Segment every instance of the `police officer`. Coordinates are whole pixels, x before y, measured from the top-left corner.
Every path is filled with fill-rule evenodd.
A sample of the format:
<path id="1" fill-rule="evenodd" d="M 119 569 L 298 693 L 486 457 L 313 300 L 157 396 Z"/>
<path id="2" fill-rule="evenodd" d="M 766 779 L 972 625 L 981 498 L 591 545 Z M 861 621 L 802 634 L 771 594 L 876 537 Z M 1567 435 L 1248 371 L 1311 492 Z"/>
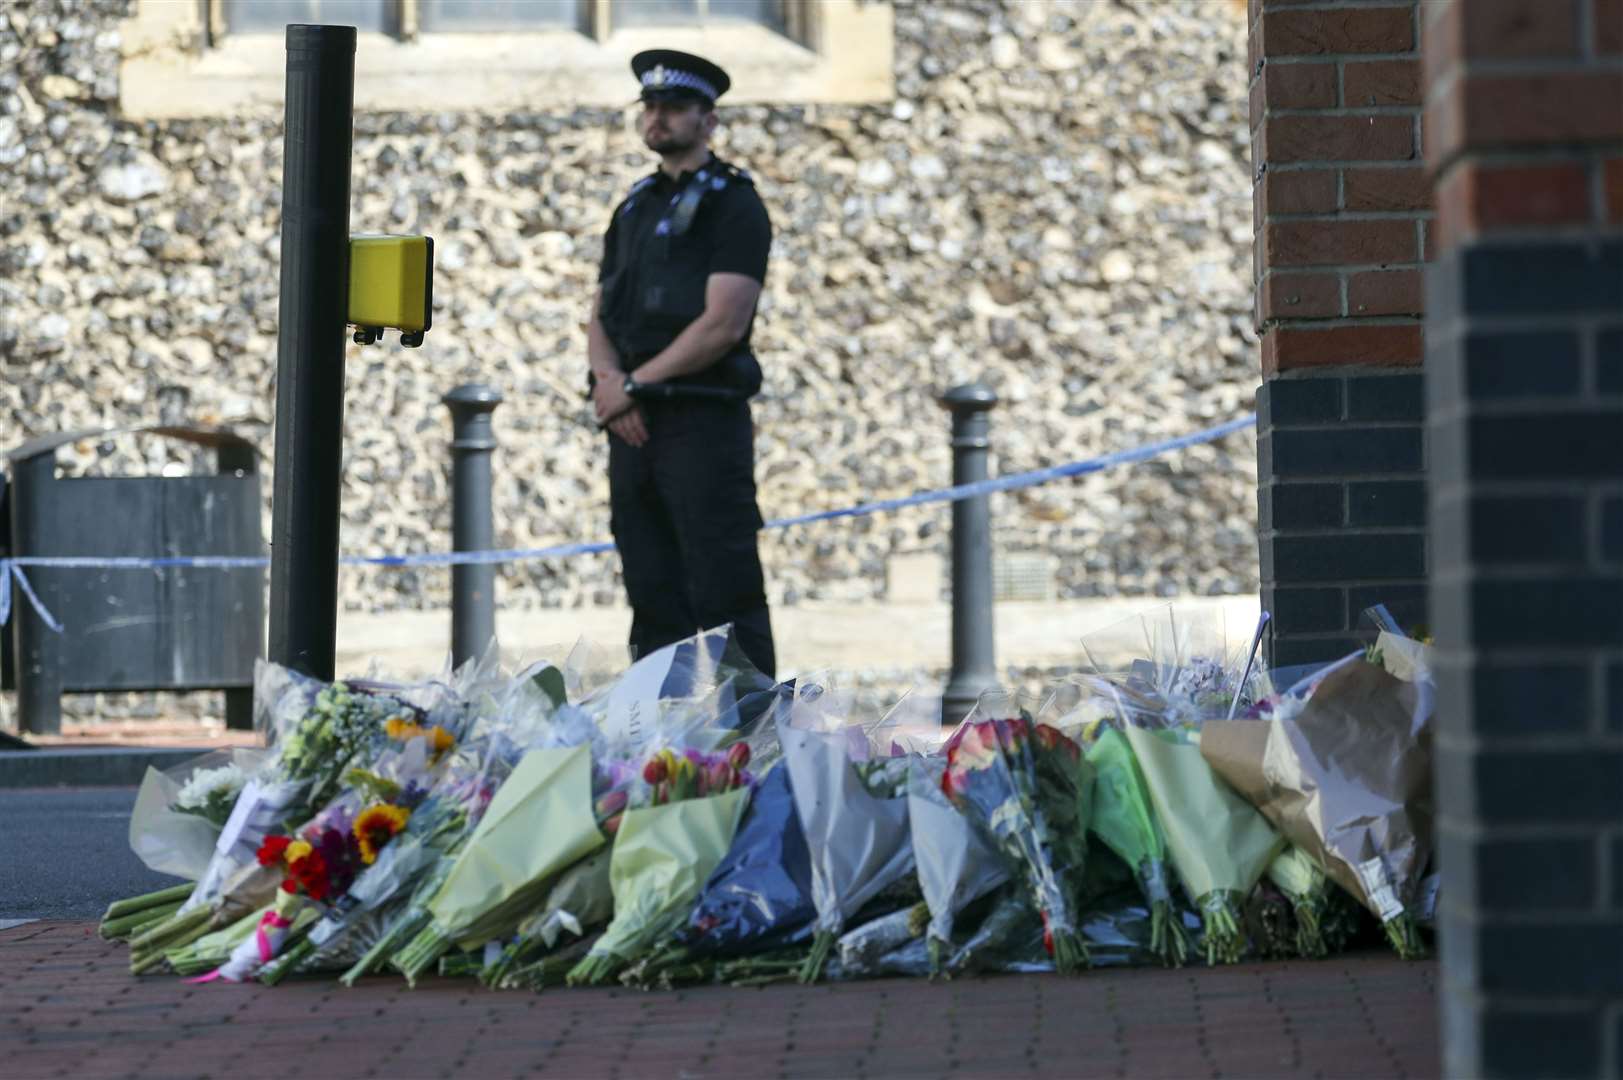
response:
<path id="1" fill-rule="evenodd" d="M 750 348 L 750 333 L 772 241 L 768 215 L 747 174 L 714 156 L 708 143 L 717 125 L 715 101 L 731 84 L 724 70 L 700 57 L 667 49 L 635 55 L 631 68 L 641 84 L 643 141 L 661 160 L 659 169 L 638 182 L 616 209 L 608 228 L 588 339 L 594 412 L 608 433 L 611 521 L 633 617 L 629 641 L 637 656 L 725 623 L 733 623 L 736 642 L 762 673 L 774 674 L 775 656 L 756 534 L 762 525 L 754 483 L 753 430 L 748 400 L 759 388 L 762 374 Z"/>

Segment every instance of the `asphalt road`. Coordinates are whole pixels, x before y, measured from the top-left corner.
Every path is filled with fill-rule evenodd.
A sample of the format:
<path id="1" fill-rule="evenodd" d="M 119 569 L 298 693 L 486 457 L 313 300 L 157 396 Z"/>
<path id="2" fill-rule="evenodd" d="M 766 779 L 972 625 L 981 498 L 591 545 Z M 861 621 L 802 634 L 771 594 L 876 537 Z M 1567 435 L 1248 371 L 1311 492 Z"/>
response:
<path id="1" fill-rule="evenodd" d="M 179 883 L 177 879 L 150 871 L 130 850 L 127 829 L 136 788 L 99 788 L 0 789 L 0 919 L 98 919 L 111 901 Z"/>

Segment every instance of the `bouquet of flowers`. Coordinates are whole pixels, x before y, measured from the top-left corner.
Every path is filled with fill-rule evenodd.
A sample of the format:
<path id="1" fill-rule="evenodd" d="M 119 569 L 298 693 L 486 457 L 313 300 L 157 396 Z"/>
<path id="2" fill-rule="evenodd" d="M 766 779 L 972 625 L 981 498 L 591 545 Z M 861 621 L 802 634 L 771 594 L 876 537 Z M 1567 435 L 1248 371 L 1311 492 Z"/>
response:
<path id="1" fill-rule="evenodd" d="M 510 930 L 544 894 L 553 877 L 603 845 L 609 837 L 604 827 L 621 812 L 623 792 L 609 773 L 594 773 L 590 745 L 538 748 L 526 753 L 494 796 L 489 807 L 447 871 L 444 881 L 426 907 L 427 923 L 394 959 L 394 964 L 412 983 L 455 943 L 471 949 Z"/>
<path id="2" fill-rule="evenodd" d="M 345 774 L 354 766 L 369 763 L 390 745 L 387 722 L 414 720 L 426 711 L 394 695 L 353 690 L 344 683 L 322 684 L 263 661 L 256 669 L 256 703 L 266 727 L 276 733 L 276 742 L 262 769 L 245 784 L 219 837 L 209 867 L 191 895 L 174 916 L 132 939 L 132 969 L 138 973 L 162 963 L 164 950 L 188 943 L 213 930 L 223 928 L 272 900 L 281 878 L 274 869 L 260 864 L 256 855 L 265 837 L 300 826 L 341 791 Z"/>
<path id="3" fill-rule="evenodd" d="M 294 946 L 298 959 L 308 955 L 303 926 L 295 930 L 300 915 L 309 908 L 326 917 L 344 907 L 357 875 L 378 862 L 379 856 L 404 829 L 442 768 L 445 753 L 455 740 L 444 727 L 413 731 L 403 730 L 391 721 L 390 738 L 404 741 L 386 750 L 369 769 L 354 768 L 345 776 L 346 787 L 317 816 L 293 833 L 268 836 L 259 846 L 257 862 L 282 874 L 280 888 L 251 942 L 243 944 L 211 978 L 239 981 L 277 958 L 285 946 Z M 261 977 L 273 983 L 289 971 L 294 961 L 289 958 Z"/>
<path id="4" fill-rule="evenodd" d="M 1283 845 L 1283 840 L 1261 815 L 1215 774 L 1196 743 L 1173 731 L 1154 732 L 1129 724 L 1124 731 L 1147 785 L 1156 816 L 1164 829 L 1173 863 L 1202 919 L 1207 963 L 1238 962 L 1247 944 L 1241 923 L 1241 906 Z"/>
<path id="5" fill-rule="evenodd" d="M 812 874 L 810 852 L 798 818 L 788 768 L 773 768 L 758 782 L 729 852 L 712 873 L 678 938 L 690 955 L 724 956 L 767 951 L 799 943 L 810 937 L 817 910 L 812 897 Z"/>
<path id="6" fill-rule="evenodd" d="M 778 734 L 798 816 L 810 853 L 813 900 L 818 913 L 812 949 L 801 970 L 802 981 L 816 981 L 848 919 L 891 885 L 914 874 L 914 860 L 908 820 L 907 757 L 877 758 L 863 727 L 849 723 L 853 696 L 802 683 L 796 690 L 793 702 L 777 717 Z"/>
<path id="7" fill-rule="evenodd" d="M 1092 772 L 1076 744 L 1050 725 L 1035 725 L 1024 715 L 987 719 L 979 706 L 946 742 L 947 765 L 942 780 L 943 791 L 952 803 L 988 836 L 1013 869 L 1043 921 L 1045 948 L 1061 973 L 1071 974 L 1088 966 L 1087 948 L 1079 931 L 1079 886 L 1086 862 L 1086 830 Z"/>
<path id="8" fill-rule="evenodd" d="M 1337 882 L 1355 896 L 1382 922 L 1393 948 L 1406 959 L 1424 954 L 1413 912 L 1433 845 L 1430 754 L 1431 685 L 1428 681 L 1406 682 L 1355 653 L 1311 678 L 1302 697 L 1293 692 L 1263 703 L 1263 718 L 1210 725 L 1201 745 L 1208 761 Z"/>
<path id="9" fill-rule="evenodd" d="M 206 874 L 220 833 L 243 786 L 258 769 L 264 751 L 247 748 L 213 751 L 163 771 L 148 767 L 131 813 L 129 836 L 131 849 L 150 869 L 194 882 Z M 117 941 L 155 926 L 175 915 L 194 890 L 194 885 L 179 885 L 113 903 L 105 914 L 100 929 L 102 936 Z"/>
<path id="10" fill-rule="evenodd" d="M 428 879 L 442 880 L 449 867 L 448 856 L 459 848 L 484 815 L 497 789 L 522 751 L 508 736 L 507 723 L 493 732 L 491 718 L 480 711 L 469 721 L 467 734 L 448 750 L 432 784 L 422 793 L 408 785 L 404 821 L 397 812 L 369 824 L 395 830 L 392 839 L 364 864 L 348 891 L 331 903 L 307 938 L 259 974 L 262 981 L 274 983 L 294 969 L 355 960 L 351 939 L 373 937 L 372 946 L 346 976 L 349 982 L 385 959 L 420 910 L 408 907 L 413 897 L 425 905 L 428 897 L 416 895 Z M 505 713 L 513 728 L 523 727 L 526 719 L 520 710 Z M 378 792 L 385 804 L 397 801 L 386 788 Z M 422 921 L 416 921 L 411 932 L 421 929 Z"/>
<path id="11" fill-rule="evenodd" d="M 1328 955 L 1329 947 L 1324 934 L 1330 884 L 1323 866 L 1299 847 L 1288 843 L 1269 865 L 1265 877 L 1281 892 L 1291 905 L 1295 927 L 1295 947 L 1298 955 L 1309 958 L 1321 958 Z"/>
<path id="12" fill-rule="evenodd" d="M 1154 813 L 1148 786 L 1125 735 L 1117 727 L 1107 724 L 1100 727 L 1084 755 L 1096 775 L 1089 826 L 1093 833 L 1132 869 L 1150 914 L 1151 948 L 1167 966 L 1182 966 L 1189 945 L 1172 900 L 1166 837 Z"/>
<path id="13" fill-rule="evenodd" d="M 707 715 L 699 702 L 667 695 L 699 684 L 706 696 L 716 689 L 699 678 L 671 679 L 671 670 L 690 671 L 707 653 L 688 639 L 648 656 L 614 684 L 601 687 L 579 706 L 566 702 L 570 673 L 542 666 L 518 677 L 512 693 L 530 705 L 503 707 L 495 759 L 516 761 L 473 833 L 462 840 L 418 887 L 382 937 L 342 978 L 350 985 L 386 957 L 412 981 L 429 969 L 455 944 L 470 950 L 508 937 L 544 904 L 559 874 L 606 844 L 619 828 L 637 770 L 632 758 L 666 731 L 703 729 Z M 615 687 L 628 680 L 645 688 L 616 695 Z M 496 944 L 491 967 L 500 963 L 503 946 Z M 686 669 L 676 661 L 688 656 Z"/>
<path id="14" fill-rule="evenodd" d="M 480 965 L 479 981 L 492 988 L 527 986 L 537 990 L 550 983 L 560 982 L 584 954 L 584 949 L 562 950 L 570 957 L 567 963 L 552 963 L 567 935 L 578 943 L 595 929 L 607 924 L 615 911 L 610 873 L 612 847 L 601 848 L 565 871 L 552 886 L 541 906 L 519 923 L 514 939 Z"/>
<path id="15" fill-rule="evenodd" d="M 1267 615 L 1257 622 L 1237 622 L 1222 608 L 1192 609 L 1166 605 L 1085 635 L 1081 643 L 1093 676 L 1109 683 L 1124 702 L 1134 702 L 1137 726 L 1197 726 L 1204 719 L 1229 716 L 1264 695 L 1267 683 L 1253 661 Z"/>
<path id="16" fill-rule="evenodd" d="M 626 814 L 615 836 L 609 872 L 614 901 L 614 917 L 586 957 L 567 974 L 570 985 L 599 984 L 615 976 L 637 956 L 662 942 L 681 926 L 707 879 L 728 851 L 750 794 L 749 748 L 741 742 L 725 753 L 689 750 L 679 753 L 668 747 L 649 757 L 641 770 L 646 792 Z"/>
<path id="17" fill-rule="evenodd" d="M 1007 865 L 986 840 L 953 805 L 942 789 L 948 762 L 944 756 L 910 758 L 907 795 L 911 836 L 928 922 L 924 929 L 929 974 L 944 974 L 944 964 L 951 948 L 956 916 L 971 904 L 999 887 L 1010 878 Z"/>

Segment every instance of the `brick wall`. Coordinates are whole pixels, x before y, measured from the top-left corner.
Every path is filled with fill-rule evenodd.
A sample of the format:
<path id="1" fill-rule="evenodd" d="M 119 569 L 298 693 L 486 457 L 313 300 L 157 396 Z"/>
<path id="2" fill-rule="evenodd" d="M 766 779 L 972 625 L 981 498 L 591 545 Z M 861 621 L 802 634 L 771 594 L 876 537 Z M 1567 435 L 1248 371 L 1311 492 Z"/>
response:
<path id="1" fill-rule="evenodd" d="M 1440 687 L 1438 740 L 1445 1074 L 1463 1076 L 1617 1076 L 1623 1072 L 1623 0 L 1433 0 L 1424 6 L 1426 164 L 1438 190 L 1437 252 L 1426 282 L 1432 580 Z"/>
<path id="2" fill-rule="evenodd" d="M 1421 68 L 1417 3 L 1250 1 L 1250 107 L 1254 176 L 1256 310 L 1264 384 L 1259 390 L 1259 538 L 1263 602 L 1275 617 L 1270 657 L 1278 665 L 1332 658 L 1356 646 L 1353 631 L 1365 606 L 1384 601 L 1406 625 L 1426 620 L 1425 452 L 1421 377 L 1423 296 L 1421 266 L 1433 241 L 1430 187 L 1421 162 Z"/>

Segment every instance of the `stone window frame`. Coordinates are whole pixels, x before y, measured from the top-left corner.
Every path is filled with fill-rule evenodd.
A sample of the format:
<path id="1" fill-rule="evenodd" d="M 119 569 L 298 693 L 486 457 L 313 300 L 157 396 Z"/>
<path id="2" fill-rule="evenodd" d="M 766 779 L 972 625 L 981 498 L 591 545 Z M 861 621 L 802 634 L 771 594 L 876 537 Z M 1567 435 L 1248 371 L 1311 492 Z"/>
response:
<path id="1" fill-rule="evenodd" d="M 582 0 L 591 16 L 584 29 L 540 29 L 516 32 L 414 32 L 414 0 L 404 0 L 398 10 L 399 33 L 361 33 L 357 42 L 355 104 L 357 111 L 566 111 L 580 107 L 626 107 L 636 98 L 628 67 L 630 56 L 644 48 L 673 48 L 715 57 L 734 79 L 724 104 L 884 104 L 894 99 L 894 14 L 890 0 L 785 0 L 785 32 L 744 22 L 612 28 L 611 0 Z M 210 34 L 223 25 L 221 0 L 137 0 L 121 28 L 120 112 L 136 120 L 224 117 L 281 105 L 285 87 L 285 54 L 279 33 Z"/>

